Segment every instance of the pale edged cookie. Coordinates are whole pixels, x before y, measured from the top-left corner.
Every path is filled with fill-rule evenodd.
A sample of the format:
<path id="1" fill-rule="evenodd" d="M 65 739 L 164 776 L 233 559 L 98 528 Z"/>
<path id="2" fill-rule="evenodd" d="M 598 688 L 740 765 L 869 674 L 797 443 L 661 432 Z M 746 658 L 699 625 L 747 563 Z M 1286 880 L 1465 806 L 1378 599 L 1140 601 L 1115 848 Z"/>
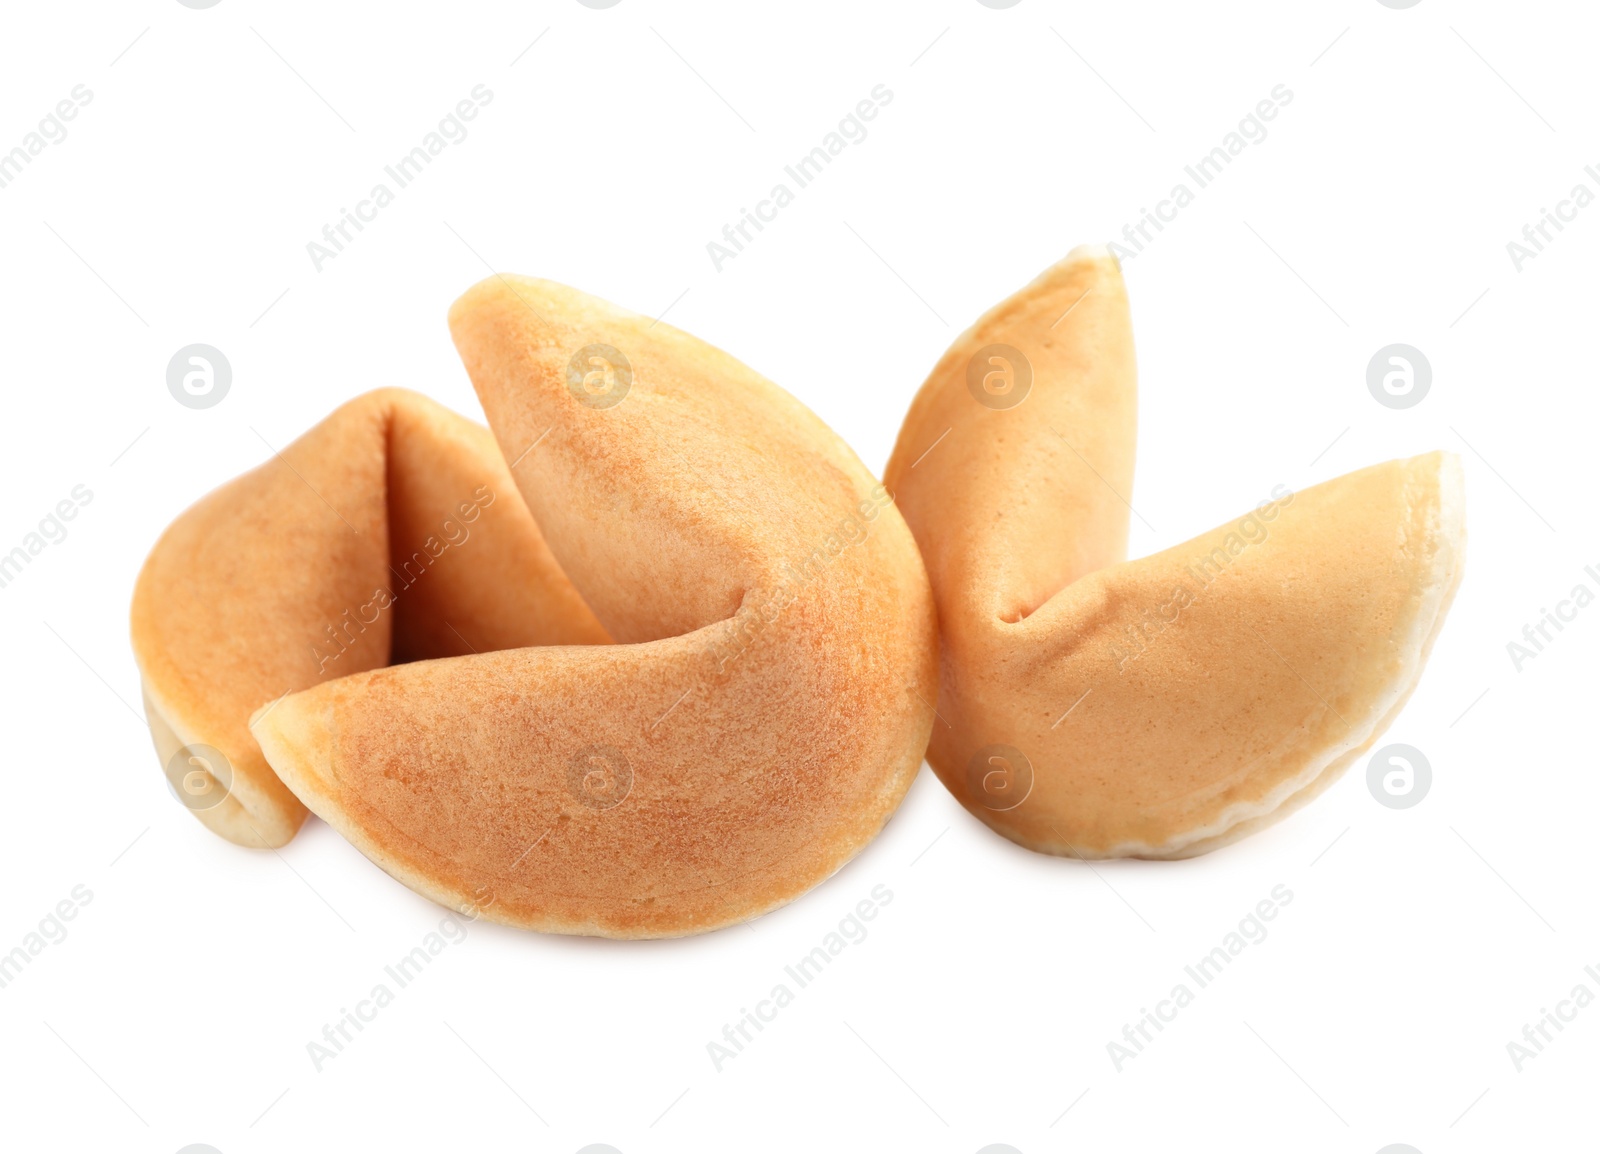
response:
<path id="1" fill-rule="evenodd" d="M 1278 820 L 1328 786 L 1388 726 L 1414 688 L 1461 577 L 1465 539 L 1462 476 L 1457 458 L 1441 452 L 1373 466 L 1295 493 L 1281 486 L 1254 509 L 1195 539 L 1138 561 L 1125 562 L 1135 438 L 1135 367 L 1127 298 L 1119 266 L 1107 250 L 1083 247 L 981 318 L 942 358 L 912 404 L 885 477 L 924 554 L 940 617 L 940 693 L 929 763 L 964 806 L 1000 833 L 1033 850 L 1075 857 L 1183 857 L 1205 852 Z"/>
<path id="2" fill-rule="evenodd" d="M 502 449 L 551 550 L 616 644 L 527 647 L 372 669 L 297 692 L 255 715 L 251 728 L 272 767 L 294 794 L 394 877 L 440 903 L 518 927 L 625 938 L 679 936 L 744 921 L 793 899 L 837 871 L 883 828 L 919 768 L 932 723 L 936 670 L 933 600 L 914 540 L 886 492 L 845 444 L 800 403 L 730 356 L 680 331 L 551 282 L 497 275 L 468 291 L 450 311 L 451 331 Z"/>
<path id="3" fill-rule="evenodd" d="M 250 472 L 218 488 L 180 515 L 155 544 L 137 580 L 132 607 L 132 638 L 153 738 L 178 797 L 212 830 L 239 845 L 277 847 L 293 838 L 307 810 L 273 772 L 247 728 L 251 714 L 285 696 L 324 681 L 395 662 L 518 646 L 602 643 L 609 638 L 551 556 L 488 430 L 413 392 L 385 388 L 357 398 Z"/>

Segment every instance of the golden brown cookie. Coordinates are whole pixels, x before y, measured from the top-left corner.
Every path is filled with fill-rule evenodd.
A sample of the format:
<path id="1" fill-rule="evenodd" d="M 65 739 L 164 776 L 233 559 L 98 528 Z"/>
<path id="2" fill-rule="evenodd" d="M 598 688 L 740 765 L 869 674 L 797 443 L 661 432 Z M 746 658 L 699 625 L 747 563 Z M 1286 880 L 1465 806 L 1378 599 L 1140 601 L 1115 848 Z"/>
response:
<path id="1" fill-rule="evenodd" d="M 294 837 L 307 811 L 270 769 L 248 729 L 250 714 L 284 696 L 334 678 L 402 661 L 532 645 L 596 644 L 608 638 L 551 555 L 488 430 L 412 392 L 384 388 L 349 402 L 261 466 L 210 493 L 180 516 L 161 536 L 139 575 L 132 606 L 132 645 L 142 673 L 146 710 L 159 755 L 179 797 L 209 828 L 240 845 L 281 846 Z"/>
<path id="2" fill-rule="evenodd" d="M 728 355 L 670 327 L 551 282 L 496 276 L 467 291 L 450 312 L 451 331 L 517 483 L 553 554 L 616 644 L 531 646 L 372 669 L 308 688 L 256 713 L 251 728 L 272 767 L 293 793 L 392 875 L 438 902 L 515 926 L 617 937 L 667 937 L 723 927 L 786 903 L 832 874 L 882 829 L 920 766 L 930 727 L 936 672 L 933 603 L 917 547 L 887 493 L 839 438 L 796 400 Z"/>
<path id="3" fill-rule="evenodd" d="M 1278 820 L 1328 786 L 1387 727 L 1415 686 L 1461 576 L 1465 535 L 1461 472 L 1455 457 L 1439 453 L 1373 466 L 1295 494 L 1280 486 L 1258 507 L 1191 541 L 1138 561 L 1125 562 L 1135 440 L 1135 368 L 1127 299 L 1119 266 L 1107 249 L 1081 248 L 978 320 L 942 358 L 914 400 L 885 477 L 921 548 L 939 609 L 941 668 L 938 714 L 928 757 L 943 782 L 968 809 L 1009 839 L 1042 852 L 1081 857 L 1181 857 L 1205 852 Z"/>

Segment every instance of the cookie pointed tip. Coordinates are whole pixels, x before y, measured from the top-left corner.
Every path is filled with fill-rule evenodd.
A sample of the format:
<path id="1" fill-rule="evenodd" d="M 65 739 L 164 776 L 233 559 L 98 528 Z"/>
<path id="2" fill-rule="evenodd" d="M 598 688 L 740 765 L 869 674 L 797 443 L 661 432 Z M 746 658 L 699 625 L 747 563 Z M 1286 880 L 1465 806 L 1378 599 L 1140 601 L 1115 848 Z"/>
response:
<path id="1" fill-rule="evenodd" d="M 498 272 L 481 279 L 467 288 L 451 305 L 448 311 L 448 321 L 452 331 L 468 316 L 484 306 L 512 291 L 512 283 L 516 278 Z"/>
<path id="2" fill-rule="evenodd" d="M 324 792 L 325 770 L 330 761 L 333 743 L 332 716 L 325 695 L 319 687 L 289 695 L 256 710 L 250 718 L 249 728 L 267 761 L 279 778 L 308 808 L 317 809 L 312 803 Z"/>
<path id="3" fill-rule="evenodd" d="M 1067 261 L 1109 261 L 1120 267 L 1120 263 L 1113 250 L 1108 244 L 1102 243 L 1080 244 L 1071 250 L 1067 257 Z"/>

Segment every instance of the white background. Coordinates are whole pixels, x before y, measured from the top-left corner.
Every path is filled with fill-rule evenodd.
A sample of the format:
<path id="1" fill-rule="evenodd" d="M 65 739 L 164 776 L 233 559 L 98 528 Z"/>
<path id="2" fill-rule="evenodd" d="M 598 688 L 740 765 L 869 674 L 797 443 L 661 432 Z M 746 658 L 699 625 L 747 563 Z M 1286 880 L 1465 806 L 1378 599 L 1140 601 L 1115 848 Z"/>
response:
<path id="1" fill-rule="evenodd" d="M 1599 794 L 1593 721 L 1600 608 L 1590 608 L 1518 673 L 1505 647 L 1600 563 L 1594 504 L 1596 206 L 1517 271 L 1505 247 L 1598 164 L 1594 13 L 1581 4 L 1085 4 L 657 3 L 342 4 L 125 2 L 7 5 L 0 37 L 0 149 L 10 149 L 78 83 L 94 98 L 0 196 L 5 408 L 0 434 L 0 551 L 10 550 L 77 484 L 95 495 L 69 529 L 0 594 L 8 749 L 0 952 L 15 946 L 77 884 L 94 899 L 0 996 L 0 1144 L 26 1150 L 576 1149 L 600 1141 L 625 1151 L 1090 1149 L 1300 1151 L 1575 1149 L 1592 1131 L 1600 1008 L 1588 1008 L 1518 1073 L 1506 1046 L 1600 963 L 1592 841 Z M 1426 752 L 1434 785 L 1414 809 L 1380 807 L 1360 765 L 1317 803 L 1262 835 L 1194 862 L 1085 865 L 1022 852 L 968 817 L 925 770 L 887 831 L 833 880 L 750 927 L 657 944 L 567 940 L 477 924 L 319 1074 L 305 1047 L 436 925 L 442 911 L 398 885 L 316 820 L 279 854 L 241 850 L 206 832 L 167 792 L 141 716 L 125 615 L 141 558 L 178 511 L 365 389 L 403 384 L 480 415 L 443 323 L 450 300 L 493 267 L 574 284 L 717 343 L 795 393 L 881 470 L 914 389 L 959 329 L 1078 243 L 1116 238 L 1280 83 L 1293 102 L 1127 269 L 1140 360 L 1141 428 L 1132 550 L 1143 555 L 1238 515 L 1270 492 L 1437 447 L 1461 453 L 1468 473 L 1468 574 L 1419 691 L 1386 737 Z M 456 143 L 320 273 L 304 247 L 480 83 L 495 97 Z M 1106 1047 L 1280 883 L 1295 895 L 1269 930 L 1121 1073 Z M 894 900 L 828 971 L 720 1073 L 705 1048 L 880 883 Z M 880 83 L 894 94 L 869 129 L 720 273 L 705 247 Z M 220 406 L 192 412 L 166 391 L 167 360 L 193 341 L 224 350 L 235 382 Z M 1367 360 L 1392 341 L 1422 349 L 1435 377 L 1422 404 L 1392 412 L 1366 391 Z"/>

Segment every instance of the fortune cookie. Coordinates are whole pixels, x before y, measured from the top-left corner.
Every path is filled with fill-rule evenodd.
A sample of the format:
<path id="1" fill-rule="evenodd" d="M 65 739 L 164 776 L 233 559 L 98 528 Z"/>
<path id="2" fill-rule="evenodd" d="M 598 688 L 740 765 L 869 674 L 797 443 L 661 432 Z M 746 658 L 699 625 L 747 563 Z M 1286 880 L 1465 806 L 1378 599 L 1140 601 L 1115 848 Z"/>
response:
<path id="1" fill-rule="evenodd" d="M 1135 443 L 1135 365 L 1127 299 L 1119 265 L 1106 249 L 1081 248 L 975 322 L 942 357 L 912 403 L 885 478 L 921 549 L 936 599 L 940 626 L 940 688 L 929 762 L 958 801 L 999 833 L 1032 850 L 1083 858 L 1192 856 L 1235 840 L 1281 818 L 1329 786 L 1389 725 L 1415 687 L 1463 572 L 1464 488 L 1458 459 L 1440 452 L 1373 466 L 1295 493 L 1280 485 L 1253 510 L 1187 542 L 1134 562 L 1125 561 Z"/>
<path id="2" fill-rule="evenodd" d="M 844 443 L 799 402 L 728 355 L 680 331 L 551 282 L 496 276 L 469 290 L 451 309 L 449 325 L 501 452 L 486 450 L 481 430 L 408 396 L 385 393 L 352 404 L 260 469 L 209 497 L 170 529 L 145 567 L 133 615 L 153 723 L 173 742 L 215 744 L 234 766 L 232 790 L 212 828 L 281 843 L 308 806 L 393 877 L 443 905 L 518 927 L 615 937 L 673 937 L 744 921 L 792 900 L 839 869 L 884 827 L 919 768 L 930 732 L 937 672 L 932 594 L 913 538 L 889 496 Z M 406 550 L 440 544 L 476 498 L 487 512 L 408 585 L 400 585 Z M 326 623 L 343 635 L 346 606 L 367 606 L 376 587 L 390 592 L 376 618 L 325 666 Z"/>
<path id="3" fill-rule="evenodd" d="M 159 754 L 177 795 L 211 830 L 240 845 L 278 847 L 294 837 L 308 811 L 271 769 L 247 727 L 251 713 L 293 692 L 342 676 L 419 659 L 525 646 L 597 644 L 609 639 L 550 553 L 488 430 L 413 392 L 383 388 L 349 402 L 262 465 L 217 489 L 181 515 L 158 540 L 138 577 L 132 607 L 132 645 L 142 676 L 146 712 Z"/>

